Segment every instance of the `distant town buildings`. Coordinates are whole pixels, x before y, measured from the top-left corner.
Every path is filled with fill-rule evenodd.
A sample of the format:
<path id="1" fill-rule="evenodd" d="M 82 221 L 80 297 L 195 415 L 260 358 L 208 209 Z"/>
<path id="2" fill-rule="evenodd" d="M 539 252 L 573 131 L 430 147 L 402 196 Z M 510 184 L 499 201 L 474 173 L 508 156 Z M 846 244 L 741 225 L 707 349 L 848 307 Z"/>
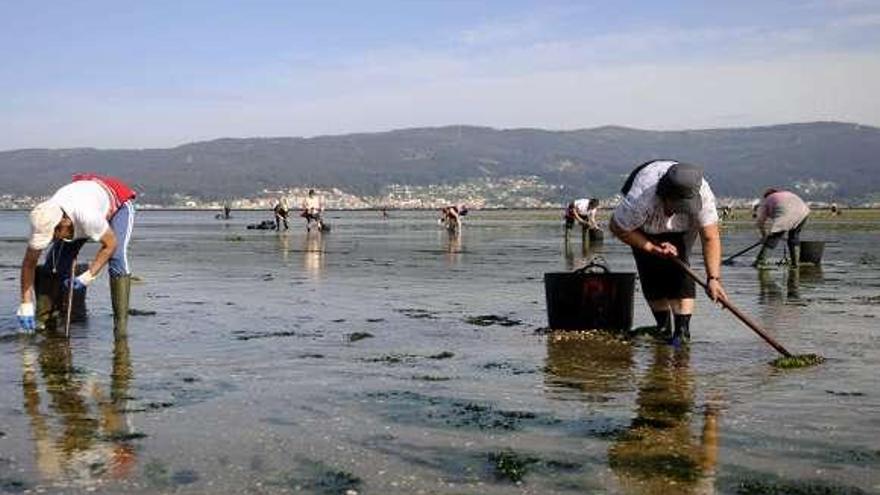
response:
<path id="1" fill-rule="evenodd" d="M 541 178 L 534 175 L 496 178 L 481 178 L 453 184 L 410 185 L 404 184 L 392 184 L 385 187 L 380 194 L 373 196 L 361 196 L 336 188 L 314 188 L 323 197 L 326 209 L 434 209 L 453 204 L 463 204 L 475 209 L 510 208 L 561 208 L 576 195 L 580 197 L 589 196 L 588 192 L 569 193 L 563 185 L 548 184 Z M 307 195 L 309 187 L 291 186 L 285 188 L 261 191 L 249 197 L 208 200 L 187 195 L 175 194 L 162 203 L 151 203 L 147 194 L 139 200 L 139 208 L 146 209 L 177 208 L 192 209 L 222 209 L 224 203 L 235 209 L 271 210 L 281 198 L 286 198 L 290 207 L 296 209 Z M 0 209 L 29 209 L 46 197 L 0 195 Z M 758 198 L 740 198 L 718 197 L 718 205 L 736 208 L 750 208 Z M 602 198 L 602 207 L 609 208 L 616 206 L 621 199 L 619 195 Z M 827 208 L 831 203 L 811 201 L 810 205 L 816 208 Z M 817 189 L 827 188 L 828 184 L 808 183 L 806 188 Z M 857 205 L 863 207 L 880 207 L 877 202 Z"/>

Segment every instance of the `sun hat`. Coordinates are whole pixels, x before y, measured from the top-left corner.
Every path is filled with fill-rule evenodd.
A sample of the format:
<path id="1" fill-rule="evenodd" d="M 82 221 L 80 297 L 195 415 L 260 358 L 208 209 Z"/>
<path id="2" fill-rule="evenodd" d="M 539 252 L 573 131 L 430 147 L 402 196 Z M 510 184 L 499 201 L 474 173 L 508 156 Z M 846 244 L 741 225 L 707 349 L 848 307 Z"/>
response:
<path id="1" fill-rule="evenodd" d="M 39 204 L 32 210 L 30 214 L 31 234 L 28 245 L 33 249 L 42 250 L 49 246 L 53 240 L 55 228 L 61 220 L 63 216 L 62 208 L 57 204 L 51 201 L 46 201 Z"/>

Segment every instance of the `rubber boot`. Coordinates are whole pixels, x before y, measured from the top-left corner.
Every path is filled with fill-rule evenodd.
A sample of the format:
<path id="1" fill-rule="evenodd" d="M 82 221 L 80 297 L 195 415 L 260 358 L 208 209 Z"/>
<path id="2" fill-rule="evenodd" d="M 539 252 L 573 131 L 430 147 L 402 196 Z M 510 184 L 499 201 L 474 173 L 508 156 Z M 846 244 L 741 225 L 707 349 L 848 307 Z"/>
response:
<path id="1" fill-rule="evenodd" d="M 752 265 L 754 267 L 760 269 L 764 269 L 768 267 L 767 260 L 766 262 L 767 254 L 767 249 L 766 245 L 762 245 L 757 256 L 756 256 L 755 260 Z"/>
<path id="2" fill-rule="evenodd" d="M 671 311 L 667 309 L 667 310 L 656 311 L 652 310 L 652 312 L 656 322 L 656 337 L 660 339 L 666 340 L 670 339 L 673 333 Z"/>
<path id="3" fill-rule="evenodd" d="M 669 342 L 669 344 L 677 348 L 684 344 L 688 343 L 690 339 L 690 334 L 689 327 L 691 315 L 677 314 L 674 317 L 674 325 L 675 327 L 673 335 Z"/>
<path id="4" fill-rule="evenodd" d="M 48 268 L 44 266 L 38 266 L 35 272 L 35 321 L 37 330 L 54 330 L 59 312 L 59 307 L 58 300 L 60 296 L 60 281 L 58 277 L 52 274 Z"/>
<path id="5" fill-rule="evenodd" d="M 36 294 L 35 309 L 35 315 L 36 329 L 39 330 L 53 329 L 56 323 L 57 314 L 57 307 L 51 293 L 38 293 Z"/>
<path id="6" fill-rule="evenodd" d="M 129 305 L 131 278 L 130 274 L 125 276 L 115 277 L 110 277 L 110 291 L 114 322 L 114 337 L 123 337 L 127 335 L 127 325 L 129 310 Z"/>
<path id="7" fill-rule="evenodd" d="M 789 244 L 789 251 L 790 255 L 789 268 L 792 269 L 798 269 L 800 265 L 800 261 L 801 247 L 799 243 L 797 244 Z"/>

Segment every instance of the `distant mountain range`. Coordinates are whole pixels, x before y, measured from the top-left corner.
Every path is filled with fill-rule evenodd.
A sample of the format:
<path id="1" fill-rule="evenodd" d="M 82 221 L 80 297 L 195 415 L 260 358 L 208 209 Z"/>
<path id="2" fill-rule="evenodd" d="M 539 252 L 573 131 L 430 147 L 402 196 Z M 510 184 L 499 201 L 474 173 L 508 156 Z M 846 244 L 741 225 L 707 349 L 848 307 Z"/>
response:
<path id="1" fill-rule="evenodd" d="M 568 131 L 529 129 L 502 130 L 468 126 L 405 129 L 388 132 L 302 138 L 227 138 L 164 149 L 28 149 L 0 152 L 0 194 L 45 195 L 64 183 L 73 172 L 92 171 L 123 177 L 143 193 L 144 201 L 160 203 L 178 193 L 205 199 L 252 196 L 265 189 L 304 185 L 335 186 L 357 194 L 378 194 L 386 184 L 449 184 L 482 177 L 539 176 L 548 183 L 565 185 L 565 196 L 609 196 L 618 190 L 627 173 L 639 163 L 654 158 L 671 158 L 703 165 L 718 196 L 751 197 L 770 185 L 796 187 L 810 199 L 880 199 L 880 128 L 847 123 L 819 122 L 761 127 L 678 131 L 650 131 L 619 127 L 606 127 Z"/>

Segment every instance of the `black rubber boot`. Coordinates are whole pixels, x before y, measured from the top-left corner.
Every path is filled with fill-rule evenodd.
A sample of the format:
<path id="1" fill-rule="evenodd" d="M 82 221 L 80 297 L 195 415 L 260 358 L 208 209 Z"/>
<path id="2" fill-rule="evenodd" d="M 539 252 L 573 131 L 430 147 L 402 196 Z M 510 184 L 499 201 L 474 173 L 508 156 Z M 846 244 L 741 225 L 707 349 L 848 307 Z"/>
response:
<path id="1" fill-rule="evenodd" d="M 115 277 L 110 277 L 110 291 L 114 322 L 114 336 L 119 337 L 123 337 L 127 335 L 127 324 L 129 312 L 129 306 L 131 275 Z"/>
<path id="2" fill-rule="evenodd" d="M 669 339 L 672 335 L 672 329 L 671 312 L 668 310 L 656 311 L 652 310 L 657 325 L 656 336 L 662 339 Z"/>
<path id="3" fill-rule="evenodd" d="M 683 343 L 689 342 L 690 338 L 689 324 L 691 319 L 691 315 L 677 314 L 674 317 L 675 328 L 670 344 L 676 347 L 680 346 Z"/>

